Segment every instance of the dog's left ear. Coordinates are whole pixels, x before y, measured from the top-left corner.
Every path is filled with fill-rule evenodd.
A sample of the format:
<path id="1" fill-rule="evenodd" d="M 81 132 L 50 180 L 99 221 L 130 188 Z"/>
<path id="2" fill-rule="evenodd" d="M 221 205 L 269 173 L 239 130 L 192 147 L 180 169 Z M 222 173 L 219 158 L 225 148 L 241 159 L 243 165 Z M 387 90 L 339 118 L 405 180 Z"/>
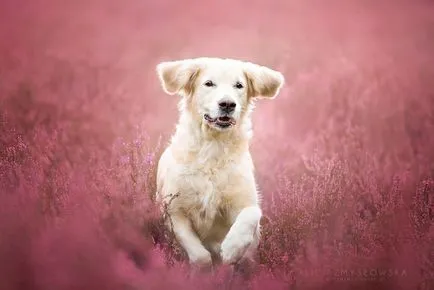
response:
<path id="1" fill-rule="evenodd" d="M 162 85 L 163 89 L 167 94 L 172 95 L 178 94 L 183 96 L 188 95 L 192 92 L 193 88 L 193 84 L 196 77 L 199 72 L 199 66 L 194 60 L 190 59 L 185 60 L 171 61 L 163 62 L 159 63 L 156 68 L 158 76 Z"/>
<path id="2" fill-rule="evenodd" d="M 272 99 L 276 97 L 284 83 L 284 76 L 279 72 L 266 67 L 251 63 L 245 63 L 245 74 L 248 84 L 248 88 L 250 97 Z"/>

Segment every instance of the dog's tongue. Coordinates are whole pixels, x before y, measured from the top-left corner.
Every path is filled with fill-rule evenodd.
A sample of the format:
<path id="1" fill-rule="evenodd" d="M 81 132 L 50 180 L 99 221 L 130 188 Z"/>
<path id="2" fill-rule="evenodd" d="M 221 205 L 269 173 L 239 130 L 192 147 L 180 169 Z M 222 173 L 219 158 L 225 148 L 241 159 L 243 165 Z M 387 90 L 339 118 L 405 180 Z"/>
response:
<path id="1" fill-rule="evenodd" d="M 222 124 L 233 124 L 235 123 L 233 119 L 227 116 L 217 117 L 218 118 L 213 118 L 208 115 L 206 115 L 204 116 L 207 121 L 211 123 L 217 123 L 215 122 Z"/>
<path id="2" fill-rule="evenodd" d="M 232 118 L 225 116 L 223 117 L 218 117 L 216 122 L 220 124 L 229 125 L 235 125 L 235 120 Z"/>
<path id="3" fill-rule="evenodd" d="M 219 116 L 218 121 L 223 122 L 230 122 L 231 119 L 229 117 L 225 116 L 224 117 L 220 117 Z"/>

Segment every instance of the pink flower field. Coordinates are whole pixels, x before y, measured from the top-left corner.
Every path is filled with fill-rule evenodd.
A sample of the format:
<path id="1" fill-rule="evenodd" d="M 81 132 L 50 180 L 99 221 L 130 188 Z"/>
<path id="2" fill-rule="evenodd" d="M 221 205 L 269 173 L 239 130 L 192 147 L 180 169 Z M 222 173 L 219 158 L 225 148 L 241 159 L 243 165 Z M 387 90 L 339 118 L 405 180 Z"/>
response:
<path id="1" fill-rule="evenodd" d="M 267 289 L 434 289 L 434 2 L 427 0 L 329 0 L 222 1 L 128 0 L 1 0 L 0 5 L 0 290 Z M 272 67 L 285 75 L 286 83 L 276 100 L 258 102 L 254 116 L 254 136 L 252 148 L 259 188 L 263 195 L 263 232 L 255 268 L 246 276 L 234 275 L 229 268 L 221 267 L 210 273 L 190 273 L 184 253 L 162 224 L 152 203 L 158 159 L 176 125 L 178 98 L 163 93 L 154 68 L 159 62 L 200 56 L 217 56 L 243 59 Z"/>

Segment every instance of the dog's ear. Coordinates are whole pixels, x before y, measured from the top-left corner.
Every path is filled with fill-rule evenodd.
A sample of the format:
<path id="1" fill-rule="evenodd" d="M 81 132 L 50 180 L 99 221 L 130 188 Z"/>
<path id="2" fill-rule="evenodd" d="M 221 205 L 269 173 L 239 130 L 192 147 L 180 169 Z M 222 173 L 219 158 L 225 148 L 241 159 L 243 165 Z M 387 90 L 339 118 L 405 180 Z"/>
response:
<path id="1" fill-rule="evenodd" d="M 164 91 L 170 95 L 178 94 L 184 96 L 189 95 L 193 92 L 194 86 L 194 82 L 199 72 L 199 68 L 198 63 L 190 59 L 183 60 L 162 62 L 157 65 L 156 70 Z"/>
<path id="2" fill-rule="evenodd" d="M 279 72 L 266 67 L 251 63 L 245 63 L 245 76 L 247 80 L 248 87 L 249 93 L 249 97 L 262 98 L 266 98 L 271 99 L 276 97 L 284 83 L 284 76 Z"/>

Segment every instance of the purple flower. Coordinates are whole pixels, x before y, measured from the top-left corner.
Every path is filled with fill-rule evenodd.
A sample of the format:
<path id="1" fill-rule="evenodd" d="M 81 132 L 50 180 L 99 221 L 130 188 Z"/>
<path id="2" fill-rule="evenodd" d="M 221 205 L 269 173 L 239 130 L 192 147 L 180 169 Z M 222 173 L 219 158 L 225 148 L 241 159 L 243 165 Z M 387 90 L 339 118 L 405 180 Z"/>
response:
<path id="1" fill-rule="evenodd" d="M 121 164 L 126 164 L 130 161 L 130 157 L 128 155 L 124 155 L 122 156 L 121 156 L 119 161 L 120 161 Z"/>
<path id="2" fill-rule="evenodd" d="M 146 158 L 145 156 L 145 160 L 146 164 L 151 164 L 153 163 L 154 155 L 153 153 L 147 153 Z"/>

